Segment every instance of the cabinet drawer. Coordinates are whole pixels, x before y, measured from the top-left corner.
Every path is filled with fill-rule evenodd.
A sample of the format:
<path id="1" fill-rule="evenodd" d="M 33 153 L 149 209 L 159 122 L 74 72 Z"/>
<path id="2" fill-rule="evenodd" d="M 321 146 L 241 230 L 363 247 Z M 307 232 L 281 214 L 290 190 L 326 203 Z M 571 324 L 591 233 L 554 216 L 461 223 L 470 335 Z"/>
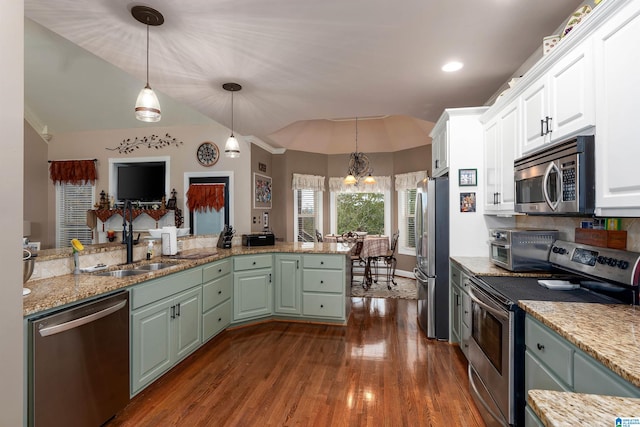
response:
<path id="1" fill-rule="evenodd" d="M 460 286 L 461 284 L 461 271 L 457 268 L 455 266 L 451 265 L 450 272 L 450 282 L 455 285 Z"/>
<path id="2" fill-rule="evenodd" d="M 233 282 L 231 274 L 208 282 L 203 285 L 203 312 L 205 312 L 226 300 L 232 296 L 233 288 Z"/>
<path id="3" fill-rule="evenodd" d="M 461 287 L 464 292 L 467 293 L 469 292 L 470 284 L 470 276 L 464 273 L 464 272 L 462 273 L 461 274 Z"/>
<path id="4" fill-rule="evenodd" d="M 203 342 L 208 340 L 224 329 L 231 323 L 232 309 L 232 304 L 230 299 L 204 314 L 203 315 Z"/>
<path id="5" fill-rule="evenodd" d="M 345 262 L 345 256 L 331 255 L 305 255 L 303 258 L 303 268 L 330 269 L 342 269 Z"/>
<path id="6" fill-rule="evenodd" d="M 203 268 L 203 283 L 205 283 L 228 274 L 232 271 L 232 259 L 228 259 L 217 262 L 208 265 Z"/>
<path id="7" fill-rule="evenodd" d="M 306 316 L 331 317 L 338 318 L 343 318 L 344 297 L 340 295 L 331 295 L 323 294 L 303 293 L 303 314 Z"/>
<path id="8" fill-rule="evenodd" d="M 577 351 L 574 355 L 574 392 L 579 393 L 594 394 L 638 398 L 640 395 L 640 388 L 636 387 L 606 368 L 598 362 L 585 354 Z"/>
<path id="9" fill-rule="evenodd" d="M 317 270 L 305 269 L 303 272 L 303 291 L 341 293 L 345 290 L 344 275 L 342 271 L 332 270 Z"/>
<path id="10" fill-rule="evenodd" d="M 527 317 L 525 325 L 525 340 L 527 351 L 532 353 L 549 368 L 560 379 L 570 386 L 573 386 L 573 349 L 554 333 L 531 318 Z"/>
<path id="11" fill-rule="evenodd" d="M 194 268 L 184 272 L 180 272 L 134 286 L 131 292 L 131 310 L 134 310 L 145 305 L 162 299 L 180 292 L 184 291 L 202 283 L 202 270 L 199 268 Z"/>
<path id="12" fill-rule="evenodd" d="M 272 255 L 250 255 L 246 256 L 238 257 L 234 259 L 234 270 L 236 271 L 256 269 L 263 268 L 268 268 L 272 266 Z"/>

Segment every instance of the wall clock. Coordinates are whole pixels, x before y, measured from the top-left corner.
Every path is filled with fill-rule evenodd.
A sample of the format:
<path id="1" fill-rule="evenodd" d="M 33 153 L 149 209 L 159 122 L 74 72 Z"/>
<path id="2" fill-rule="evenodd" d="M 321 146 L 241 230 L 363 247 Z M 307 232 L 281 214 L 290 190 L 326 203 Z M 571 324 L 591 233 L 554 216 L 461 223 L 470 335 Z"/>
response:
<path id="1" fill-rule="evenodd" d="M 218 147 L 214 143 L 208 142 L 204 142 L 198 147 L 197 152 L 197 159 L 200 164 L 207 167 L 212 166 L 218 161 L 220 153 Z"/>

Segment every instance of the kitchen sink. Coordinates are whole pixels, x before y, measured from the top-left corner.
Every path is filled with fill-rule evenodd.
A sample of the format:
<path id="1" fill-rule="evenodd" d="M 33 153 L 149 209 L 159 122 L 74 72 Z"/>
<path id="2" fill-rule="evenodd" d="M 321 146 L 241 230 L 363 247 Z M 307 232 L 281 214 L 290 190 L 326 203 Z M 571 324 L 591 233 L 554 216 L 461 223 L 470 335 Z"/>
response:
<path id="1" fill-rule="evenodd" d="M 177 264 L 172 263 L 158 262 L 139 266 L 134 269 L 134 271 L 154 271 L 172 267 L 176 265 Z"/>
<path id="2" fill-rule="evenodd" d="M 94 275 L 101 276 L 109 276 L 117 278 L 121 278 L 131 276 L 143 274 L 147 273 L 150 270 L 139 270 L 129 269 L 126 269 L 122 270 L 117 270 L 98 273 Z"/>

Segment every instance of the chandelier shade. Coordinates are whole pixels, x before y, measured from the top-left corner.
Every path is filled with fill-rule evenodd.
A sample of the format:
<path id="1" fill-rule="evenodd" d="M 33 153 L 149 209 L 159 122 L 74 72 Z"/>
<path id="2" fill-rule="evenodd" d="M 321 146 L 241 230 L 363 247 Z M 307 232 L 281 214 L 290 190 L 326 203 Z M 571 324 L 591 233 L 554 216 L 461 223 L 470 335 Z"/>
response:
<path id="1" fill-rule="evenodd" d="M 235 83 L 226 83 L 222 85 L 223 89 L 231 92 L 231 134 L 227 140 L 225 146 L 225 156 L 231 158 L 238 158 L 240 155 L 240 150 L 239 143 L 237 139 L 234 135 L 234 130 L 233 132 L 234 124 L 234 92 L 242 90 L 242 85 Z"/>
<path id="2" fill-rule="evenodd" d="M 344 183 L 348 185 L 357 185 L 363 177 L 364 179 L 364 184 L 375 184 L 376 182 L 372 175 L 373 170 L 371 168 L 369 159 L 364 153 L 358 152 L 357 142 L 358 144 L 358 119 L 356 116 L 355 123 L 355 144 L 356 142 L 355 152 L 350 153 L 348 165 L 347 175 L 344 179 Z"/>
<path id="3" fill-rule="evenodd" d="M 135 113 L 136 119 L 145 122 L 158 122 L 161 118 L 161 111 L 159 102 L 156 95 L 149 85 L 149 26 L 158 26 L 163 24 L 164 18 L 160 12 L 152 8 L 145 6 L 134 6 L 131 10 L 132 16 L 138 21 L 146 25 L 147 35 L 146 58 L 146 84 L 139 94 L 136 101 L 135 108 Z"/>

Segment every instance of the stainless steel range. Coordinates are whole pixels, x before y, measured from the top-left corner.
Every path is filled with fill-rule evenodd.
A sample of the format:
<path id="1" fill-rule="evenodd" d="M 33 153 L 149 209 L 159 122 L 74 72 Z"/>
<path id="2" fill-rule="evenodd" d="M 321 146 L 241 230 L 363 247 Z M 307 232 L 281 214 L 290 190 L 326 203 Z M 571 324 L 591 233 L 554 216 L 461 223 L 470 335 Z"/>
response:
<path id="1" fill-rule="evenodd" d="M 524 390 L 524 313 L 518 306 L 518 300 L 532 300 L 601 303 L 615 303 L 638 304 L 638 284 L 640 273 L 640 253 L 629 252 L 591 246 L 556 240 L 551 247 L 549 261 L 559 269 L 557 275 L 546 282 L 548 286 L 559 289 L 576 288 L 569 290 L 556 290 L 541 286 L 537 278 L 489 277 L 472 277 L 470 291 L 472 303 L 472 319 L 469 355 L 469 375 L 471 392 L 488 426 L 523 426 L 525 401 Z"/>

